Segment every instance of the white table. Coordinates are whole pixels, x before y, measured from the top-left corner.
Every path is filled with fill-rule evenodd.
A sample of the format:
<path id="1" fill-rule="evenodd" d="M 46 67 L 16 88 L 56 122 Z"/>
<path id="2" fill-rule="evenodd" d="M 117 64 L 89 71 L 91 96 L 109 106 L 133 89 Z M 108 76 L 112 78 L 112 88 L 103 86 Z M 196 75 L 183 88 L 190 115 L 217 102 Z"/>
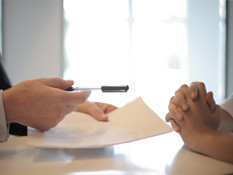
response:
<path id="1" fill-rule="evenodd" d="M 107 175 L 116 174 L 127 174 L 134 175 L 151 174 L 155 175 L 160 174 L 183 174 L 187 175 L 194 174 L 228 174 L 233 173 L 233 164 L 231 164 L 213 159 L 203 155 L 193 152 L 183 145 L 182 141 L 177 133 L 173 132 L 167 134 L 129 143 L 103 148 L 93 149 L 48 149 L 31 147 L 27 145 L 27 137 L 17 137 L 9 138 L 8 142 L 0 144 L 0 175 L 25 175 L 30 174 L 37 175 L 42 175 L 53 174 L 57 175 L 64 174 L 68 175 L 93 174 Z"/>

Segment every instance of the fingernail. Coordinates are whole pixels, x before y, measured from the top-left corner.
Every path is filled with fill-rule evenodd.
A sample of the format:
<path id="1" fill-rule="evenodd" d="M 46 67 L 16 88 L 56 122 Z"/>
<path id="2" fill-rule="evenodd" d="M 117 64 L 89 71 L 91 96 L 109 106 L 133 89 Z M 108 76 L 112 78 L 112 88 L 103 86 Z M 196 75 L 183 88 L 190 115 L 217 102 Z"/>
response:
<path id="1" fill-rule="evenodd" d="M 188 105 L 186 104 L 182 104 L 182 108 L 184 111 L 188 109 Z"/>
<path id="2" fill-rule="evenodd" d="M 91 93 L 91 91 L 85 91 L 87 96 L 89 97 Z"/>
<path id="3" fill-rule="evenodd" d="M 191 94 L 192 99 L 193 99 L 197 96 L 196 95 L 193 91 Z"/>
<path id="4" fill-rule="evenodd" d="M 105 114 L 103 114 L 102 117 L 103 120 L 106 121 L 108 120 L 108 116 Z"/>
<path id="5" fill-rule="evenodd" d="M 174 128 L 177 133 L 179 133 L 181 131 L 180 128 Z"/>
<path id="6" fill-rule="evenodd" d="M 85 99 L 83 100 L 87 100 L 89 97 L 91 93 L 90 91 L 84 91 L 80 93 L 84 93 L 86 95 L 82 97 Z"/>
<path id="7" fill-rule="evenodd" d="M 72 80 L 66 80 L 66 83 L 69 84 L 73 84 L 75 82 Z"/>

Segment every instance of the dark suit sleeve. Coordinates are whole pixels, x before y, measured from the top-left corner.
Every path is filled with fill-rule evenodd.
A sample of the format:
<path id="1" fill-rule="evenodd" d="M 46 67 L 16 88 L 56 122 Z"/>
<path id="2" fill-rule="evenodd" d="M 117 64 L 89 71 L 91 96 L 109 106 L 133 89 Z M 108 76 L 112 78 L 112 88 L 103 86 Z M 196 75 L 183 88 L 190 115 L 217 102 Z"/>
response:
<path id="1" fill-rule="evenodd" d="M 1 60 L 0 61 L 0 88 L 3 90 L 10 88 L 11 86 L 10 82 L 8 78 L 2 65 Z"/>
<path id="2" fill-rule="evenodd" d="M 27 127 L 19 124 L 17 123 L 12 123 L 11 122 L 10 127 L 9 133 L 13 135 L 24 136 L 28 135 L 27 134 Z M 10 88 L 11 86 L 10 82 L 8 78 L 1 62 L 1 55 L 0 58 L 0 89 L 4 90 Z"/>

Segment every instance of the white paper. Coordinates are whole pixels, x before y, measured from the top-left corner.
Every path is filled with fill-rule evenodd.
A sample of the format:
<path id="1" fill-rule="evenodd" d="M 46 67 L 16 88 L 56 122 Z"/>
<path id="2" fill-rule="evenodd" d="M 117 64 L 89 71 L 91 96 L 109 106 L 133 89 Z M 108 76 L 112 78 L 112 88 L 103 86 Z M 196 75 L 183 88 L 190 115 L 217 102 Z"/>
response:
<path id="1" fill-rule="evenodd" d="M 45 132 L 41 132 L 32 128 L 28 128 L 28 144 L 36 147 L 55 148 L 94 148 L 110 146 L 112 145 L 129 142 L 137 140 L 162 134 L 173 131 L 173 129 L 168 125 L 147 106 L 143 101 L 141 97 L 140 97 L 121 108 L 117 109 L 107 115 L 109 116 L 109 122 L 101 122 L 97 121 L 89 115 L 82 113 L 77 112 L 73 112 L 65 117 L 56 127 L 50 130 Z"/>

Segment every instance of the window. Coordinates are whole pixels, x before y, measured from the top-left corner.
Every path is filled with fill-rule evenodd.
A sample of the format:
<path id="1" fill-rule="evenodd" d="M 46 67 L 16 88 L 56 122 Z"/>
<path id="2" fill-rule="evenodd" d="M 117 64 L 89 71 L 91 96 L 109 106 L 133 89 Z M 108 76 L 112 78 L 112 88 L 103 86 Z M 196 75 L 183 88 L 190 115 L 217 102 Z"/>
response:
<path id="1" fill-rule="evenodd" d="M 137 96 L 142 96 L 145 102 L 158 114 L 163 118 L 167 111 L 167 106 L 170 98 L 179 87 L 180 85 L 185 83 L 189 84 L 193 81 L 203 81 L 207 84 L 207 89 L 214 92 L 216 101 L 220 102 L 224 96 L 224 52 L 225 48 L 224 43 L 225 28 L 224 13 L 225 1 L 220 0 L 64 0 L 65 32 L 64 44 L 65 54 L 65 65 L 64 78 L 70 78 L 75 80 L 77 86 L 94 86 L 127 84 L 131 87 L 129 93 L 125 94 L 105 94 L 98 92 L 92 92 L 90 99 L 96 101 L 101 101 L 114 104 L 118 106 L 123 105 Z"/>

